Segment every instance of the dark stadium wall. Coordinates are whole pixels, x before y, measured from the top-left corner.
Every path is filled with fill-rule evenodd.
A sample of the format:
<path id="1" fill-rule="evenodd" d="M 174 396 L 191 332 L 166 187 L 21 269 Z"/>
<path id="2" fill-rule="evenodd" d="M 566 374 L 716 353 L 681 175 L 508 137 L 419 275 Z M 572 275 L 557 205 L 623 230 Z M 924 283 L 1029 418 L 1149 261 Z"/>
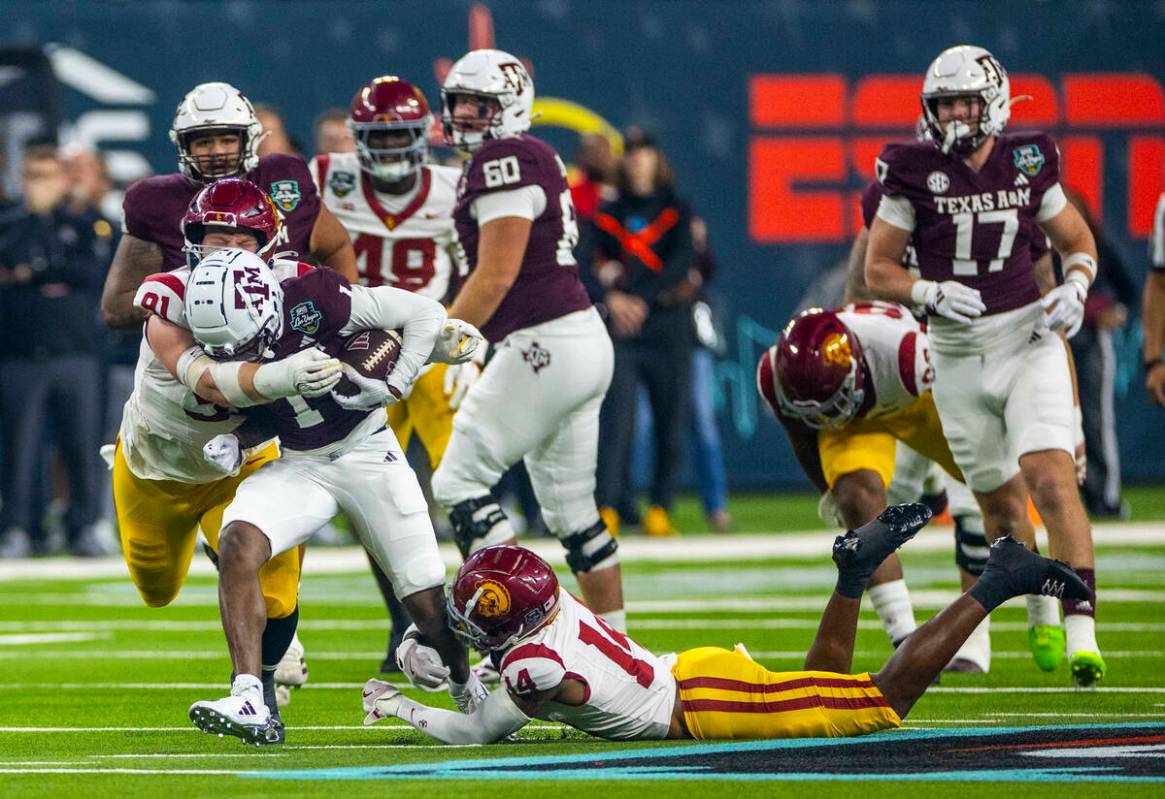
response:
<path id="1" fill-rule="evenodd" d="M 872 159 L 883 142 L 911 135 L 922 72 L 939 49 L 959 42 L 991 48 L 1013 75 L 1013 95 L 1032 95 L 1014 108 L 1014 124 L 1046 128 L 1059 139 L 1067 182 L 1081 190 L 1138 280 L 1144 275 L 1149 217 L 1165 181 L 1165 19 L 1159 3 L 1129 2 L 742 2 L 695 0 L 517 0 L 489 3 L 497 45 L 529 61 L 540 97 L 570 102 L 551 104 L 538 131 L 570 159 L 579 128 L 636 124 L 656 134 L 675 166 L 679 185 L 706 220 L 718 261 L 727 346 L 718 363 L 717 395 L 731 483 L 738 488 L 804 483 L 777 426 L 756 403 L 752 367 L 812 281 L 845 256 L 856 225 L 856 195 L 872 172 Z M 323 108 L 346 105 L 353 91 L 371 76 L 395 72 L 417 83 L 438 104 L 438 73 L 468 48 L 471 3 L 451 0 L 421 3 L 311 2 L 7 2 L 0 45 L 60 44 L 67 119 L 112 154 L 120 171 L 147 165 L 160 172 L 175 169 L 175 155 L 167 134 L 173 108 L 185 91 L 202 80 L 226 80 L 283 112 L 292 136 L 309 144 L 313 117 Z M 1139 332 L 1118 338 L 1118 415 L 1125 476 L 1133 481 L 1165 477 L 1165 417 L 1148 406 L 1139 382 Z"/>

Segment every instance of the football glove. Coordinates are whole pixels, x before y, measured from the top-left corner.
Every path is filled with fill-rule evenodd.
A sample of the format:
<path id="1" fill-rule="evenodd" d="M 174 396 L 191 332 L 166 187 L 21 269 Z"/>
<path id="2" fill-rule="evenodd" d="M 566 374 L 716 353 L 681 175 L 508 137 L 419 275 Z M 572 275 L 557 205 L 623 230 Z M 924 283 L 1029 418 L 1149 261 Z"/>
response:
<path id="1" fill-rule="evenodd" d="M 451 364 L 460 364 L 469 361 L 479 349 L 484 349 L 484 337 L 474 325 L 456 318 L 448 318 L 444 324 L 435 342 L 433 350 L 429 357 L 429 362 L 439 362 Z"/>
<path id="2" fill-rule="evenodd" d="M 299 395 L 307 397 L 318 397 L 329 392 L 341 377 L 340 362 L 317 348 L 313 347 L 298 352 L 280 360 L 259 365 L 253 378 L 256 391 L 268 399 L 275 399 Z"/>
<path id="3" fill-rule="evenodd" d="M 439 654 L 434 648 L 421 644 L 419 638 L 420 633 L 416 625 L 412 624 L 407 628 L 403 639 L 396 652 L 397 663 L 401 670 L 412 685 L 428 692 L 441 691 L 445 686 L 451 670 L 444 665 Z"/>
<path id="4" fill-rule="evenodd" d="M 203 457 L 206 462 L 225 476 L 232 477 L 238 475 L 242 462 L 242 449 L 238 437 L 231 433 L 217 435 L 205 444 L 203 448 Z"/>
<path id="5" fill-rule="evenodd" d="M 928 314 L 937 315 L 965 324 L 969 324 L 986 310 L 979 291 L 956 281 L 944 281 L 940 283 L 932 281 L 920 280 L 914 283 L 911 293 L 912 299 L 916 305 L 924 307 Z"/>
<path id="6" fill-rule="evenodd" d="M 1064 283 L 1050 290 L 1040 301 L 1046 315 L 1045 321 L 1050 331 L 1066 330 L 1069 338 L 1073 337 L 1080 328 L 1083 323 L 1087 290 L 1078 280 L 1069 279 Z"/>
<path id="7" fill-rule="evenodd" d="M 355 384 L 359 390 L 356 394 L 346 395 L 337 393 L 333 387 L 331 392 L 334 401 L 344 409 L 355 411 L 370 411 L 399 401 L 403 396 L 403 392 L 390 386 L 385 381 L 361 375 L 356 369 L 345 363 L 340 363 L 345 376 Z"/>

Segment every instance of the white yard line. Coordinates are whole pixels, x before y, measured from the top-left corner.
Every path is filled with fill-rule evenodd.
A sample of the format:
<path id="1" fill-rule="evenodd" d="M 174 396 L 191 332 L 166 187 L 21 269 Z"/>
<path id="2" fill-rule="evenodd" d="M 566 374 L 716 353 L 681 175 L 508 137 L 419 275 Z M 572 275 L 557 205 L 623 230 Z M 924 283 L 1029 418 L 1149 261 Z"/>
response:
<path id="1" fill-rule="evenodd" d="M 0 774 L 117 774 L 130 775 L 134 774 L 143 775 L 195 775 L 199 776 L 214 775 L 238 775 L 254 773 L 254 771 L 204 769 L 140 769 L 118 768 L 97 768 L 79 767 L 77 768 L 34 768 L 20 769 L 0 768 Z"/>
<path id="2" fill-rule="evenodd" d="M 620 538 L 620 556 L 627 562 L 705 562 L 767 558 L 829 557 L 834 532 L 826 530 L 791 533 L 771 533 L 728 535 L 690 535 L 664 540 L 628 537 Z M 105 577 L 128 576 L 124 562 L 119 556 L 95 559 L 73 559 L 17 560 L 0 562 L 0 580 L 37 579 L 91 579 Z M 1098 524 L 1092 527 L 1097 546 L 1165 545 L 1165 525 L 1159 522 Z M 360 547 L 313 547 L 309 546 L 305 569 L 312 574 L 331 574 L 367 571 L 367 558 Z M 951 550 L 952 532 L 948 527 L 928 527 L 906 546 L 912 551 L 929 552 Z M 555 539 L 522 540 L 522 545 L 555 562 L 561 558 L 562 547 Z M 460 555 L 452 544 L 442 543 L 441 552 L 447 567 L 460 566 Z M 196 557 L 192 564 L 191 575 L 214 575 L 214 568 L 204 557 Z M 1046 552 L 1046 535 L 1042 529 L 1036 532 Z"/>
<path id="3" fill-rule="evenodd" d="M 174 726 L 133 727 L 129 726 L 107 727 L 59 727 L 37 726 L 0 726 L 0 733 L 85 733 L 168 732 L 199 733 L 203 731 L 191 725 Z M 290 728 L 299 731 L 369 731 L 374 733 L 378 730 L 386 728 L 401 729 L 410 729 L 406 723 L 394 720 L 373 726 L 355 725 L 294 725 Z M 522 730 L 549 730 L 560 731 L 565 728 L 559 724 L 527 724 Z"/>
<path id="4" fill-rule="evenodd" d="M 87 632 L 77 632 L 73 633 L 48 633 L 26 634 L 0 634 L 0 646 L 11 646 L 71 642 L 88 641 L 100 638 L 110 638 L 110 635 Z"/>

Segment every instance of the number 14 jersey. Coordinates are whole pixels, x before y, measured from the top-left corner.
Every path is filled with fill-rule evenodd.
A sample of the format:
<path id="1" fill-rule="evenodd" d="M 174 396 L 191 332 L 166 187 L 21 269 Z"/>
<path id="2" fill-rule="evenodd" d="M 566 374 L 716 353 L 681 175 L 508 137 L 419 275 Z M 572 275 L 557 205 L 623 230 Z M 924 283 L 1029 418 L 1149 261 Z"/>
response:
<path id="1" fill-rule="evenodd" d="M 676 694 L 676 684 L 671 670 L 675 656 L 656 656 L 623 634 L 614 630 L 565 590 L 560 589 L 559 611 L 555 619 L 536 635 L 508 650 L 502 658 L 500 671 L 503 685 L 513 694 L 519 696 L 550 690 L 568 678 L 586 684 L 586 699 L 579 707 L 549 701 L 543 704 L 539 718 L 564 723 L 599 737 L 620 740 L 665 738 L 670 725 Z"/>
<path id="2" fill-rule="evenodd" d="M 353 241 L 361 284 L 370 287 L 386 285 L 420 294 L 440 302 L 447 302 L 454 276 L 465 272 L 464 254 L 458 242 L 453 216 L 460 169 L 436 165 L 422 165 L 414 190 L 399 198 L 376 192 L 370 178 L 362 171 L 357 153 L 331 153 L 313 158 L 310 169 L 324 204 L 341 222 Z"/>

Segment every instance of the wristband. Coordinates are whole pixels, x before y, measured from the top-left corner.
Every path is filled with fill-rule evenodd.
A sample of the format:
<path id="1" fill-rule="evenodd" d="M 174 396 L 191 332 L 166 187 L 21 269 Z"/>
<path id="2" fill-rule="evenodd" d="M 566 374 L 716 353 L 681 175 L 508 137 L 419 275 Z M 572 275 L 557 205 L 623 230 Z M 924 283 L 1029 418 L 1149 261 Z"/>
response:
<path id="1" fill-rule="evenodd" d="M 176 363 L 175 372 L 176 379 L 191 391 L 195 393 L 200 378 L 206 369 L 210 368 L 215 363 L 198 345 L 183 352 Z"/>
<path id="2" fill-rule="evenodd" d="M 934 285 L 934 281 L 924 280 L 917 280 L 912 284 L 910 294 L 912 303 L 916 306 L 925 306 L 926 302 L 926 296 L 929 291 L 930 287 Z"/>
<path id="3" fill-rule="evenodd" d="M 1080 272 L 1084 277 L 1084 286 L 1086 290 L 1095 279 L 1097 272 L 1096 260 L 1090 255 L 1082 252 L 1076 252 L 1065 258 L 1062 264 L 1062 269 L 1066 280 L 1071 279 L 1072 272 Z"/>

